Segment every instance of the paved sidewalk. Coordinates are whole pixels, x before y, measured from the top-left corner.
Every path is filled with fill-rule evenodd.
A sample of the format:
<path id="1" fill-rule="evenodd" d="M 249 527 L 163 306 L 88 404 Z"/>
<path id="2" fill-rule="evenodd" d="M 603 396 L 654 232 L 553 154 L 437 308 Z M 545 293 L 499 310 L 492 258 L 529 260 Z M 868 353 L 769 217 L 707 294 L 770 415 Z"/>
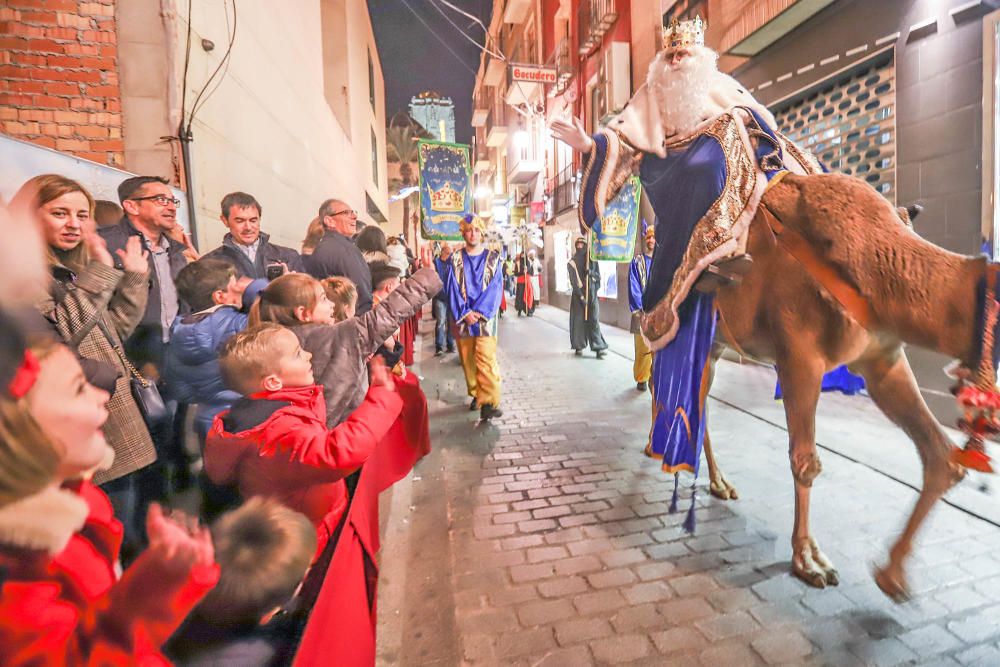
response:
<path id="1" fill-rule="evenodd" d="M 631 376 L 631 345 L 626 333 L 606 328 L 614 353 L 602 360 L 572 356 L 561 310 L 542 308 L 533 319 L 506 318 L 501 324 L 500 351 L 505 416 L 491 425 L 478 425 L 468 409 L 460 368 L 454 356 L 426 359 L 418 366 L 430 404 L 435 451 L 419 465 L 410 482 L 394 493 L 381 562 L 379 663 L 407 665 L 577 665 L 600 664 L 699 665 L 1000 665 L 1000 529 L 975 514 L 992 518 L 996 504 L 969 484 L 956 495 L 956 506 L 939 505 L 910 564 L 915 602 L 894 606 L 873 585 L 870 565 L 882 559 L 914 500 L 919 471 L 914 451 L 863 398 L 824 397 L 818 430 L 825 470 L 813 489 L 813 534 L 841 572 L 839 588 L 811 590 L 789 574 L 792 487 L 781 407 L 769 399 L 769 370 L 724 362 L 710 401 L 710 428 L 721 464 L 742 495 L 738 502 L 721 502 L 707 495 L 704 470 L 697 486 L 697 535 L 686 536 L 680 527 L 691 501 L 690 476 L 682 487 L 679 513 L 667 513 L 674 481 L 642 453 L 649 421 L 649 395 L 636 392 Z"/>

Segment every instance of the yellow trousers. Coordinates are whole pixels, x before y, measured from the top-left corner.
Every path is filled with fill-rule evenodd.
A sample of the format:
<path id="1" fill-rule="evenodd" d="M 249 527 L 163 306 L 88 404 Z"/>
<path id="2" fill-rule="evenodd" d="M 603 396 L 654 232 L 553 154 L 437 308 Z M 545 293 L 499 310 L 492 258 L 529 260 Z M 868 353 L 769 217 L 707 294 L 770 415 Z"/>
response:
<path id="1" fill-rule="evenodd" d="M 475 398 L 479 405 L 486 405 L 499 406 L 501 395 L 501 379 L 496 359 L 497 338 L 490 336 L 457 337 L 456 342 L 466 381 L 469 396 Z"/>
<path id="2" fill-rule="evenodd" d="M 633 367 L 633 373 L 636 382 L 648 382 L 650 378 L 653 355 L 649 350 L 641 334 L 637 333 L 634 336 L 635 355 Z"/>

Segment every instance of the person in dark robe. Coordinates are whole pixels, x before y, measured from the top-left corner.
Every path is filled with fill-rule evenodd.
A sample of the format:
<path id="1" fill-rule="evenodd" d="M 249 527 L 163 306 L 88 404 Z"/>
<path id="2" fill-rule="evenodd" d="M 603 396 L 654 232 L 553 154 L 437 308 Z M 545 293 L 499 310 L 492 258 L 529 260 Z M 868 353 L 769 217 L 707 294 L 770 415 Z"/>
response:
<path id="1" fill-rule="evenodd" d="M 578 357 L 588 345 L 598 359 L 604 358 L 608 346 L 600 330 L 598 292 L 601 286 L 601 274 L 597 262 L 591 261 L 588 255 L 586 239 L 578 238 L 575 243 L 575 253 L 568 263 L 568 271 L 572 292 L 570 306 L 570 332 L 571 346 Z"/>

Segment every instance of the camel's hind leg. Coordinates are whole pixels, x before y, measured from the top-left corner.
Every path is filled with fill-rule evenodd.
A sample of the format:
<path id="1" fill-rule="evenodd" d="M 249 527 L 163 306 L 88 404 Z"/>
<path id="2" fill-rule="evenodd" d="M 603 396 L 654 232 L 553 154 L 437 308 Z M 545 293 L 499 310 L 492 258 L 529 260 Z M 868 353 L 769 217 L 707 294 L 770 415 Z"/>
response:
<path id="1" fill-rule="evenodd" d="M 706 423 L 703 446 L 709 473 L 710 489 L 712 495 L 723 500 L 738 499 L 738 493 L 735 487 L 728 480 L 716 462 L 709 434 L 707 416 L 707 397 L 715 376 L 716 364 L 724 349 L 724 345 L 718 342 L 714 342 L 700 390 L 700 404 L 704 406 Z"/>
<path id="2" fill-rule="evenodd" d="M 905 561 L 911 552 L 915 535 L 934 505 L 960 477 L 961 473 L 949 464 L 950 441 L 930 412 L 921 396 L 906 357 L 901 348 L 896 346 L 865 357 L 851 366 L 864 376 L 871 396 L 882 411 L 895 423 L 901 427 L 916 445 L 923 465 L 923 485 L 916 503 L 902 533 L 890 551 L 888 563 L 875 571 L 876 582 L 883 592 L 895 601 L 902 601 L 908 598 L 909 592 L 904 569 Z"/>
<path id="3" fill-rule="evenodd" d="M 778 375 L 783 389 L 786 418 L 789 434 L 789 457 L 795 485 L 795 516 L 792 537 L 792 569 L 794 574 L 810 585 L 821 588 L 839 583 L 839 576 L 834 566 L 820 550 L 809 529 L 809 509 L 811 485 L 822 469 L 815 442 L 815 417 L 824 371 L 822 360 L 815 355 L 801 353 L 784 355 L 784 359 L 778 362 Z"/>

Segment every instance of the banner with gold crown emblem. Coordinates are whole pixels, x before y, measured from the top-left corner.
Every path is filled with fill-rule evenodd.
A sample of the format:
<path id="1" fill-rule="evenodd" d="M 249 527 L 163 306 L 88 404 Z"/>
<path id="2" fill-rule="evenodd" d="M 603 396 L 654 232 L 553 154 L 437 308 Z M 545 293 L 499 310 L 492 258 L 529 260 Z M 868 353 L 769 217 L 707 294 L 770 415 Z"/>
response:
<path id="1" fill-rule="evenodd" d="M 604 215 L 599 218 L 592 228 L 592 239 L 590 254 L 591 260 L 621 262 L 631 262 L 634 254 L 639 215 L 641 188 L 640 179 L 633 175 L 622 187 L 617 195 L 606 205 Z"/>
<path id="2" fill-rule="evenodd" d="M 420 140 L 418 146 L 421 234 L 424 239 L 435 241 L 448 241 L 461 240 L 460 223 L 466 215 L 472 213 L 471 172 L 469 146 L 435 141 Z"/>

